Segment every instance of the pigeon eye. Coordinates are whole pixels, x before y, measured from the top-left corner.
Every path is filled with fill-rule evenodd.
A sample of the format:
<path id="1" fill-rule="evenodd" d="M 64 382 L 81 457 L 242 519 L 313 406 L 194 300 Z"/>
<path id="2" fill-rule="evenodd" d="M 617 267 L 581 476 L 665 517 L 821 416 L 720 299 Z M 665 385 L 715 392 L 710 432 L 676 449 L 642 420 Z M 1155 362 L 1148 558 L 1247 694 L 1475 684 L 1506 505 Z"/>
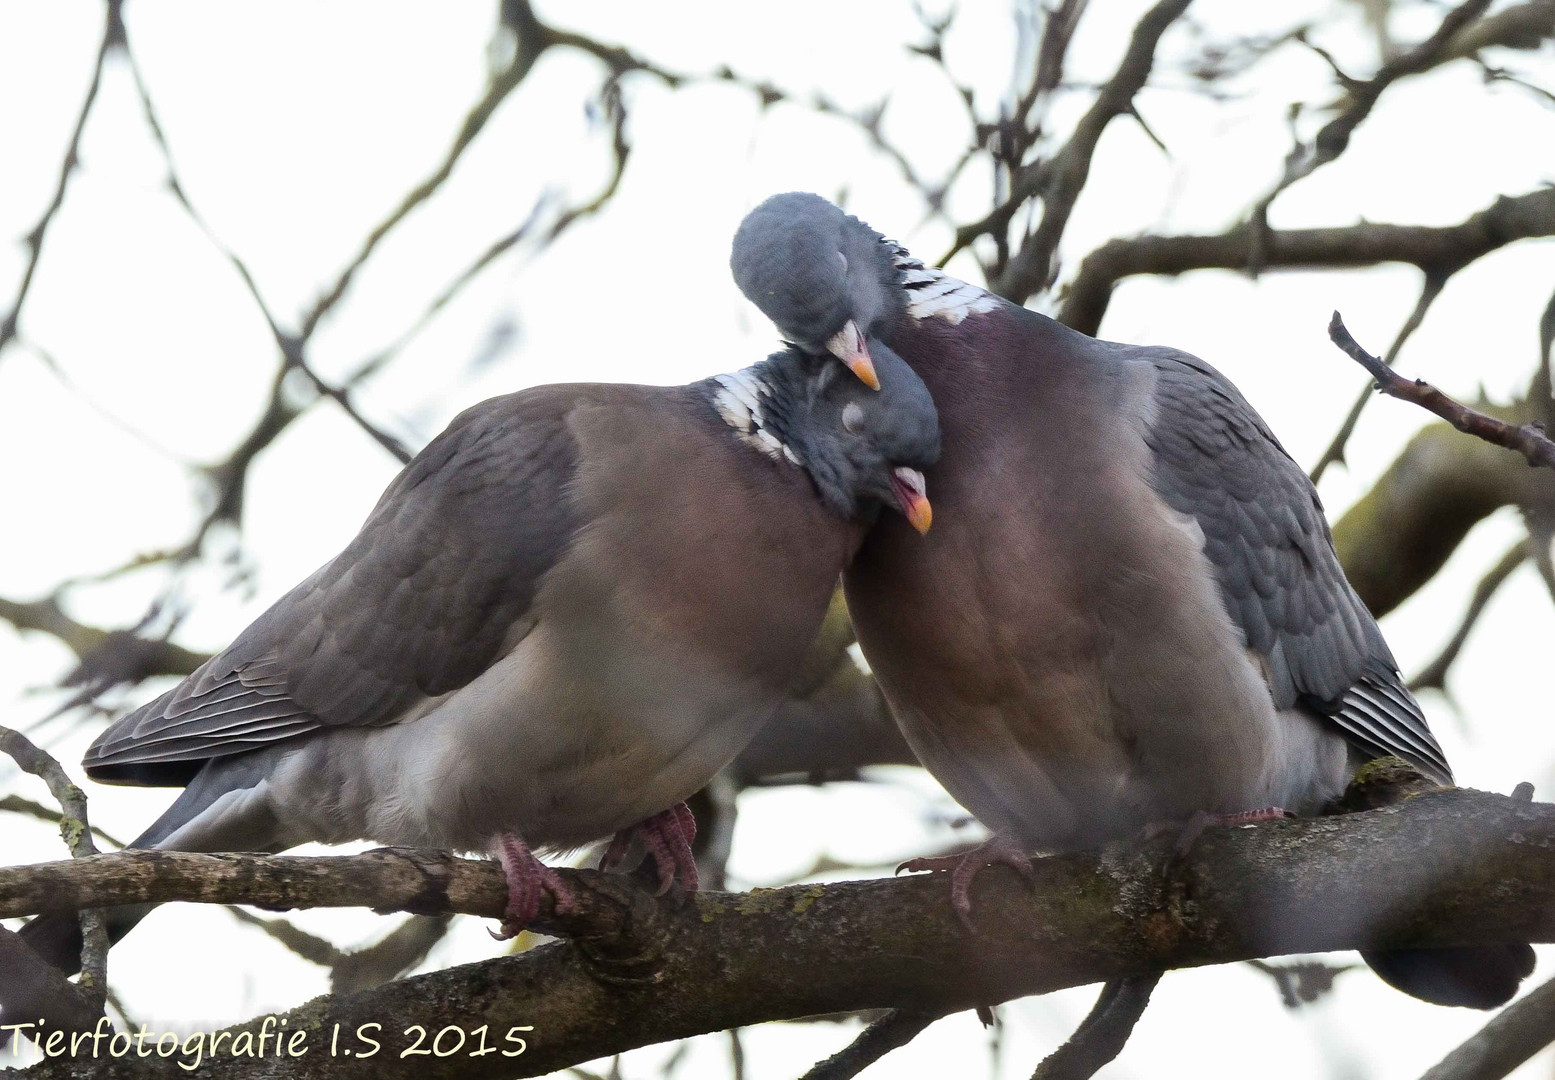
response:
<path id="1" fill-rule="evenodd" d="M 862 426 L 864 418 L 863 409 L 856 403 L 848 403 L 843 409 L 841 419 L 843 427 L 850 433 L 857 433 Z"/>

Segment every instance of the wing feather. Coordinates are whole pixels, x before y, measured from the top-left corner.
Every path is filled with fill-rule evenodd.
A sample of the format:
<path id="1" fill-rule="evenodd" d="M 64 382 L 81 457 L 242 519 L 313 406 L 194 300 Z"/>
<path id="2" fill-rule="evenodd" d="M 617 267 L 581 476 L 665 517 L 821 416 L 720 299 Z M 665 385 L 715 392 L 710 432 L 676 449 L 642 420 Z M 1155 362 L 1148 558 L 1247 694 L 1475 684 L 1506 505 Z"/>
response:
<path id="1" fill-rule="evenodd" d="M 1308 478 L 1234 386 L 1207 363 L 1170 349 L 1132 349 L 1134 355 L 1155 369 L 1154 411 L 1145 438 L 1154 454 L 1153 486 L 1170 507 L 1198 521 L 1226 608 L 1254 651 L 1265 657 L 1274 701 L 1282 709 L 1301 704 L 1325 718 L 1367 754 L 1396 754 L 1445 784 L 1451 782 L 1451 770 L 1419 707 L 1405 687 L 1375 620 L 1343 576 L 1319 499 Z"/>
<path id="2" fill-rule="evenodd" d="M 272 605 L 225 650 L 167 693 L 116 722 L 88 749 L 84 764 L 93 778 L 142 783 L 185 783 L 207 758 L 234 754 L 330 725 L 382 725 L 396 722 L 425 700 L 459 689 L 487 668 L 527 614 L 542 579 L 578 527 L 567 491 L 575 473 L 576 446 L 565 422 L 579 388 L 548 387 L 485 401 L 463 413 L 391 482 L 356 538 L 342 553 Z"/>

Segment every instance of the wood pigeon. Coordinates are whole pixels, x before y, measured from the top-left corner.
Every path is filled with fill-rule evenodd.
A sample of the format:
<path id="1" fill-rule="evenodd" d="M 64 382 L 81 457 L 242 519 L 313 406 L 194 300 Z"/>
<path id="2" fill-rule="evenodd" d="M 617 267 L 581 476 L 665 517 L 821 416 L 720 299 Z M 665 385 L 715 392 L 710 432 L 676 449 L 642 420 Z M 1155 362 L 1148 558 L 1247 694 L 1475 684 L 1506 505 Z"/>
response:
<path id="1" fill-rule="evenodd" d="M 874 529 L 843 580 L 862 649 L 911 747 L 947 790 L 1005 840 L 990 852 L 1001 862 L 1011 843 L 1053 851 L 1090 847 L 1201 813 L 1230 816 L 1273 807 L 1311 815 L 1341 793 L 1360 762 L 1394 753 L 1444 785 L 1452 774 L 1373 619 L 1342 573 L 1317 493 L 1254 409 L 1218 370 L 1181 351 L 1098 341 L 926 265 L 818 195 L 791 193 L 772 197 L 749 213 L 734 239 L 731 267 L 738 286 L 790 340 L 811 351 L 817 343 L 853 368 L 890 347 L 925 379 L 939 409 L 944 455 L 928 476 L 947 524 L 916 546 L 889 520 Z M 1489 1008 L 1506 1001 L 1533 967 L 1531 948 L 1514 946 L 1366 954 L 1366 959 L 1391 984 L 1429 1001 Z M 965 911 L 971 870 L 958 876 L 956 901 Z"/>
<path id="2" fill-rule="evenodd" d="M 390 845 L 466 850 L 496 848 L 510 882 L 509 929 L 531 921 L 546 888 L 565 910 L 568 887 L 530 849 L 568 850 L 636 827 L 657 861 L 663 892 L 678 869 L 687 888 L 696 889 L 685 800 L 728 763 L 776 709 L 821 623 L 839 576 L 883 504 L 895 506 L 922 532 L 931 520 L 922 473 L 939 455 L 937 417 L 925 385 L 901 359 L 879 352 L 880 391 L 870 390 L 836 364 L 789 349 L 741 371 L 680 387 L 592 384 L 548 385 L 484 401 L 463 412 L 401 471 L 346 549 L 275 603 L 227 648 L 170 691 L 115 722 L 90 746 L 83 763 L 90 778 L 115 783 L 185 786 L 182 795 L 132 846 L 198 851 L 277 851 L 303 843 L 366 839 Z M 78 965 L 75 917 L 41 917 L 22 932 L 52 962 L 70 972 Z"/>

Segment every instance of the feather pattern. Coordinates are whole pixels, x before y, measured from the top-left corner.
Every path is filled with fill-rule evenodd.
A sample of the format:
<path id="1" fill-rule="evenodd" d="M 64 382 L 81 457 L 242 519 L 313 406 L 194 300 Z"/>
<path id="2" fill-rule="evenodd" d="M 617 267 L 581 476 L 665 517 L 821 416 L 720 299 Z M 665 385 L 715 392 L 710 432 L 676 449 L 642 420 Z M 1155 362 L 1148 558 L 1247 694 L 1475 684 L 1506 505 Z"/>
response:
<path id="1" fill-rule="evenodd" d="M 936 267 L 929 267 L 893 241 L 882 239 L 891 255 L 892 264 L 899 273 L 899 282 L 907 297 L 906 313 L 914 320 L 939 318 L 955 326 L 971 315 L 995 310 L 1005 301 L 979 287 L 952 277 Z"/>
<path id="2" fill-rule="evenodd" d="M 490 399 L 462 414 L 392 482 L 354 541 L 338 556 L 276 602 L 231 645 L 177 687 L 114 723 L 87 752 L 84 764 L 94 778 L 166 783 L 189 778 L 201 762 L 329 726 L 380 726 L 403 721 L 428 700 L 464 686 L 497 659 L 533 599 L 542 575 L 554 563 L 575 528 L 565 499 L 533 500 L 531 491 L 564 489 L 574 470 L 575 447 L 565 428 L 561 396 L 541 392 Z"/>
<path id="3" fill-rule="evenodd" d="M 1146 438 L 1154 454 L 1153 486 L 1171 507 L 1196 519 L 1226 607 L 1254 651 L 1264 658 L 1277 708 L 1300 704 L 1323 716 L 1366 753 L 1399 755 L 1442 783 L 1451 783 L 1452 772 L 1415 699 L 1404 686 L 1376 622 L 1347 581 L 1337 559 L 1320 500 L 1306 476 L 1234 386 L 1207 363 L 1173 349 L 1130 350 L 1155 367 L 1154 417 Z"/>

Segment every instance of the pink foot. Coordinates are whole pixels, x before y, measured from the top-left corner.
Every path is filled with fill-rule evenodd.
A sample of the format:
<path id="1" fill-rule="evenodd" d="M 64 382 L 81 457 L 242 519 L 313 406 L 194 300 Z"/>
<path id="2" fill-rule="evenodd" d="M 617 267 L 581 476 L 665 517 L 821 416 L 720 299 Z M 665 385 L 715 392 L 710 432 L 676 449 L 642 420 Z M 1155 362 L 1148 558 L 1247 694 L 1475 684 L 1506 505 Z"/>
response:
<path id="1" fill-rule="evenodd" d="M 688 892 L 696 892 L 699 886 L 699 877 L 691 846 L 697 832 L 694 816 L 682 801 L 671 808 L 616 834 L 601 861 L 601 868 L 609 869 L 618 864 L 624 856 L 634 834 L 641 837 L 645 847 L 654 860 L 659 879 L 659 887 L 655 895 L 664 895 L 671 887 L 678 872 L 683 888 Z"/>
<path id="2" fill-rule="evenodd" d="M 921 857 L 902 862 L 896 872 L 950 871 L 952 883 L 952 906 L 961 922 L 968 930 L 972 930 L 970 887 L 977 874 L 989 866 L 1004 865 L 1016 870 L 1030 886 L 1036 882 L 1030 857 L 1015 840 L 1002 833 L 996 833 L 979 846 L 961 855 L 936 857 Z"/>
<path id="3" fill-rule="evenodd" d="M 549 889 L 554 899 L 556 912 L 564 914 L 571 911 L 575 904 L 575 896 L 569 884 L 553 869 L 542 863 L 529 849 L 522 839 L 512 832 L 502 832 L 494 842 L 508 885 L 509 895 L 501 930 L 491 935 L 499 941 L 515 937 L 532 923 L 538 915 L 543 892 Z"/>

